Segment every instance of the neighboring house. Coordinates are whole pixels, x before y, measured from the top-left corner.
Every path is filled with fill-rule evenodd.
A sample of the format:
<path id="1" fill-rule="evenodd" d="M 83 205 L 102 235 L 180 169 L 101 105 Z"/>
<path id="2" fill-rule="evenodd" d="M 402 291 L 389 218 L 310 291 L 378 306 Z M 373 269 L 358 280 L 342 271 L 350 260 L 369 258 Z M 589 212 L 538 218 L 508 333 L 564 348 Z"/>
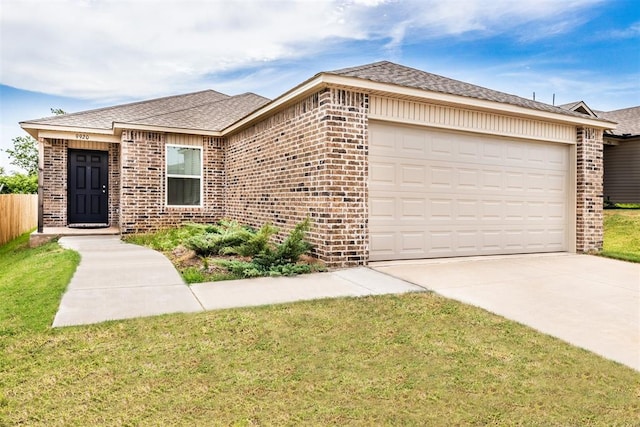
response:
<path id="1" fill-rule="evenodd" d="M 314 223 L 309 235 L 317 256 L 334 268 L 382 260 L 561 251 L 588 252 L 602 248 L 602 131 L 616 126 L 611 122 L 388 62 L 377 63 L 318 74 L 271 101 L 253 94 L 233 96 L 207 91 L 22 122 L 21 126 L 40 142 L 44 227 L 117 225 L 123 234 L 151 231 L 189 221 L 210 222 L 225 216 L 257 227 L 267 221 L 286 231 L 309 215 Z"/>
<path id="2" fill-rule="evenodd" d="M 605 119 L 617 123 L 616 130 L 606 130 L 603 137 L 604 145 L 604 200 L 611 203 L 640 203 L 640 106 L 610 111 L 603 111 L 591 110 L 584 102 L 580 101 L 560 106 L 567 109 L 584 113 L 594 117 Z"/>

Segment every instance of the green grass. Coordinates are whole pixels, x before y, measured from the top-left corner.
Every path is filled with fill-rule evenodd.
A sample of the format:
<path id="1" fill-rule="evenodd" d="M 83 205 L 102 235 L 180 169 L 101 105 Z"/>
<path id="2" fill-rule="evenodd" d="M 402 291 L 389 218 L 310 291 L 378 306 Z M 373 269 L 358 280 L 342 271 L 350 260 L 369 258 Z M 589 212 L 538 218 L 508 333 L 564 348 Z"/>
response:
<path id="1" fill-rule="evenodd" d="M 640 262 L 640 209 L 608 209 L 604 211 L 604 240 L 603 249 L 600 254 L 604 256 L 619 259 L 635 262 Z"/>
<path id="2" fill-rule="evenodd" d="M 29 235 L 28 233 L 0 247 L 0 337 L 16 334 L 20 331 L 42 331 L 49 327 L 59 304 L 60 298 L 72 276 L 79 261 L 78 253 L 61 249 L 56 242 L 51 242 L 33 249 L 28 248 Z"/>
<path id="3" fill-rule="evenodd" d="M 67 425 L 431 425 L 581 425 L 637 425 L 640 408 L 640 373 L 476 308 L 429 293 L 316 301 L 248 309 L 221 310 L 191 315 L 173 315 L 52 330 L 48 328 L 63 287 L 59 279 L 27 298 L 7 297 L 7 290 L 24 288 L 35 271 L 52 271 L 59 264 L 68 264 L 63 273 L 68 276 L 76 259 L 72 252 L 62 251 L 54 244 L 38 249 L 26 249 L 23 242 L 0 248 L 1 327 L 14 332 L 3 336 L 0 354 L 0 425 L 58 426 Z M 31 317 L 19 329 L 13 320 Z"/>

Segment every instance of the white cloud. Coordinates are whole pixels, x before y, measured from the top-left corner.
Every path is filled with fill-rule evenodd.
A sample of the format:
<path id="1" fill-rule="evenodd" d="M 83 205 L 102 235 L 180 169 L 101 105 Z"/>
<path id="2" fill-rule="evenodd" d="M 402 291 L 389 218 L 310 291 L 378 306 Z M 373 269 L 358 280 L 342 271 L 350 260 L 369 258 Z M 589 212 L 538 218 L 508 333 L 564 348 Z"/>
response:
<path id="1" fill-rule="evenodd" d="M 605 34 L 601 35 L 601 38 L 626 39 L 636 37 L 640 37 L 640 22 L 636 22 L 632 24 L 627 28 L 621 29 L 614 29 L 610 31 Z"/>
<path id="2" fill-rule="evenodd" d="M 517 32 L 518 26 L 537 21 L 547 22 L 557 32 L 563 32 L 574 12 L 599 0 L 487 0 L 420 0 L 395 1 L 373 0 L 258 1 L 240 0 L 212 1 L 201 0 L 113 1 L 87 0 L 2 0 L 1 32 L 2 45 L 0 82 L 7 85 L 47 93 L 94 99 L 117 99 L 125 97 L 146 97 L 166 93 L 169 87 L 173 93 L 202 89 L 204 77 L 285 61 L 320 55 L 342 42 L 372 40 L 380 41 L 390 54 L 398 53 L 407 37 L 413 40 L 476 32 L 480 37 L 506 32 Z"/>

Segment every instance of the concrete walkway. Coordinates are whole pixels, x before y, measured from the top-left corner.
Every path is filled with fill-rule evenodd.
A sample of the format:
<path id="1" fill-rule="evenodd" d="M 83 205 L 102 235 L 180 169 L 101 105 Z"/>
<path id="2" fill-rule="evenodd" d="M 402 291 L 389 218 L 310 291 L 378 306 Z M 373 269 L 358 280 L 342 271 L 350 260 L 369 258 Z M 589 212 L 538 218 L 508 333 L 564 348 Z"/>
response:
<path id="1" fill-rule="evenodd" d="M 195 312 L 224 308 L 254 306 L 333 297 L 350 297 L 424 291 L 423 288 L 364 267 L 292 277 L 265 278 L 207 283 L 187 286 L 168 259 L 161 254 L 148 248 L 124 243 L 116 236 L 88 236 L 84 237 L 63 237 L 58 242 L 64 247 L 78 251 L 81 256 L 81 261 L 64 295 L 53 323 L 54 327 L 88 324 L 106 321 L 181 312 Z"/>
<path id="2" fill-rule="evenodd" d="M 411 261 L 400 261 L 385 263 L 372 263 L 372 268 L 426 288 L 446 297 L 483 308 L 489 311 L 532 327 L 540 331 L 636 369 L 640 371 L 640 264 L 636 264 L 594 256 L 561 253 L 549 254 Z"/>

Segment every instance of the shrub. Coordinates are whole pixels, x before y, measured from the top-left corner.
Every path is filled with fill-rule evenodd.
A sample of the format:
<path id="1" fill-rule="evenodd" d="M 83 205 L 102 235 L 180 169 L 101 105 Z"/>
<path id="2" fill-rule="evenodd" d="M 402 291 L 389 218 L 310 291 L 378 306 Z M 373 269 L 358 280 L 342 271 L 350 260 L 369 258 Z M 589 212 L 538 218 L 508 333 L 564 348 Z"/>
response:
<path id="1" fill-rule="evenodd" d="M 237 276 L 243 278 L 257 277 L 264 276 L 264 270 L 259 266 L 252 262 L 243 261 L 235 260 L 218 260 L 217 264 L 226 268 L 232 273 Z"/>
<path id="2" fill-rule="evenodd" d="M 237 248 L 241 246 L 252 238 L 255 233 L 250 228 L 242 226 L 235 221 L 220 221 L 217 226 L 210 226 L 210 228 L 206 229 L 204 234 L 198 234 L 188 239 L 186 243 L 189 248 L 194 250 L 198 255 L 202 256 L 232 254 L 237 253 Z"/>
<path id="3" fill-rule="evenodd" d="M 312 249 L 313 246 L 306 240 L 306 234 L 309 230 L 311 225 L 309 217 L 305 219 L 305 220 L 297 224 L 294 229 L 284 241 L 276 249 L 278 265 L 291 264 L 298 262 L 301 255 L 305 254 Z"/>
<path id="4" fill-rule="evenodd" d="M 278 228 L 275 227 L 268 223 L 266 223 L 260 228 L 261 229 L 240 246 L 237 250 L 237 254 L 244 256 L 253 257 L 269 249 L 270 241 L 271 237 L 278 232 Z"/>
<path id="5" fill-rule="evenodd" d="M 274 249 L 267 247 L 262 251 L 255 255 L 253 261 L 267 271 L 271 266 L 278 265 L 296 264 L 301 256 L 312 249 L 312 245 L 306 240 L 306 233 L 310 228 L 310 221 L 307 217 L 305 220 L 297 224 L 292 232 L 288 235 L 286 239 Z"/>

